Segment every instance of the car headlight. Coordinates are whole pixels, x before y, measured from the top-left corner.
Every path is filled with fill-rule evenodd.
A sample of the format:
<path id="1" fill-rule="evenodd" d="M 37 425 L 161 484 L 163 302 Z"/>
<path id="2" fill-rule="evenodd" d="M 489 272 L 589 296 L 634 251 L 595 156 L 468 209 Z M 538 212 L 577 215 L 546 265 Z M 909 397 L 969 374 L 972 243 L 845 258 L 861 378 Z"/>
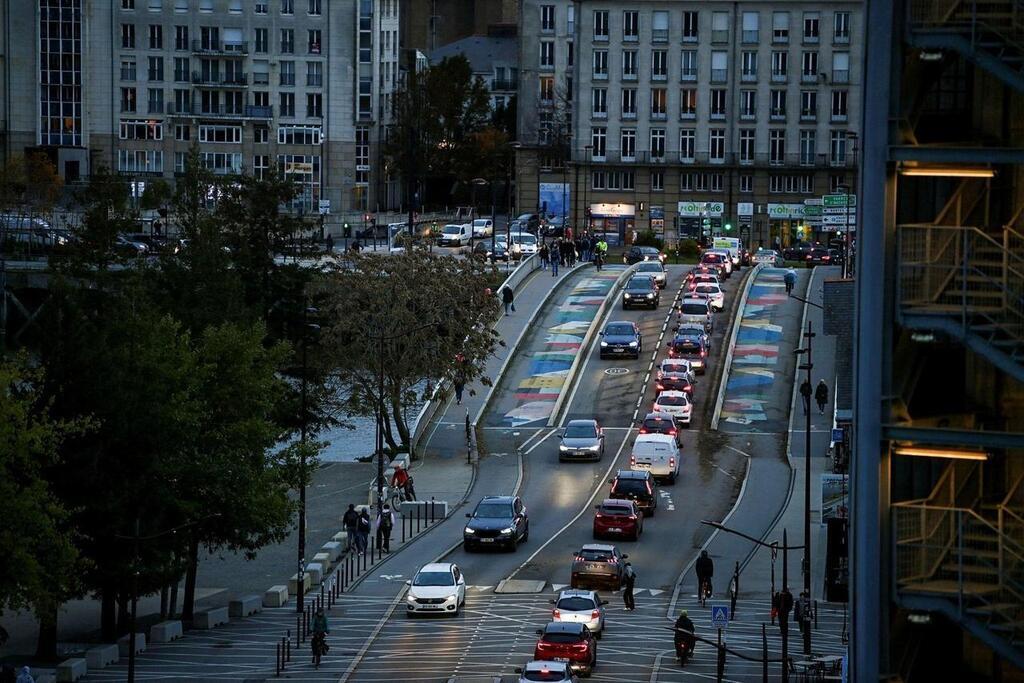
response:
<path id="1" fill-rule="evenodd" d="M 473 535 L 475 534 L 475 530 L 471 528 L 467 527 L 465 528 L 464 529 L 464 534 L 469 535 Z"/>
<path id="2" fill-rule="evenodd" d="M 514 532 L 514 528 L 513 527 L 509 527 L 501 530 L 501 534 L 504 535 L 509 535 L 513 533 Z"/>
<path id="3" fill-rule="evenodd" d="M 654 294 L 653 293 L 649 293 L 645 296 L 649 299 L 653 299 L 654 298 Z"/>
<path id="4" fill-rule="evenodd" d="M 594 444 L 596 445 L 589 446 L 586 450 L 595 452 L 599 450 L 600 446 L 599 444 Z"/>
<path id="5" fill-rule="evenodd" d="M 570 450 L 568 447 L 563 444 L 560 444 L 559 446 L 559 450 L 562 451 L 566 451 Z"/>
<path id="6" fill-rule="evenodd" d="M 601 347 L 606 347 L 608 346 L 608 342 L 606 341 L 601 341 L 600 344 Z"/>
<path id="7" fill-rule="evenodd" d="M 631 341 L 629 344 L 630 347 L 634 347 L 638 346 L 638 343 L 635 341 Z"/>
<path id="8" fill-rule="evenodd" d="M 416 599 L 410 592 L 407 596 L 407 601 L 410 603 L 415 603 Z"/>
<path id="9" fill-rule="evenodd" d="M 624 298 L 631 298 L 631 294 L 627 292 L 624 293 Z"/>

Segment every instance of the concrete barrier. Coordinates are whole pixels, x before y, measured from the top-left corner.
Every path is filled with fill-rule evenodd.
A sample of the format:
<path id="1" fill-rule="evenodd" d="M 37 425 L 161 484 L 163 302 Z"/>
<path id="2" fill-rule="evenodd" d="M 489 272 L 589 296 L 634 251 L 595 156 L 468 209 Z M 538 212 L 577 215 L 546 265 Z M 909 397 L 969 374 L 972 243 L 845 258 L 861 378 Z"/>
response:
<path id="1" fill-rule="evenodd" d="M 405 501 L 400 504 L 398 512 L 404 517 L 418 518 L 429 521 L 431 519 L 438 521 L 446 519 L 448 511 L 448 501 Z"/>
<path id="2" fill-rule="evenodd" d="M 288 589 L 289 595 L 298 595 L 300 586 L 297 580 L 297 575 L 293 575 L 289 580 L 288 585 Z M 308 573 L 304 573 L 303 580 L 301 585 L 303 594 L 307 593 L 310 588 L 310 578 Z"/>
<path id="3" fill-rule="evenodd" d="M 212 629 L 217 626 L 229 623 L 229 610 L 226 606 L 219 608 L 215 608 L 196 613 L 194 618 L 193 625 L 195 629 Z"/>
<path id="4" fill-rule="evenodd" d="M 119 650 L 120 657 L 127 657 L 131 649 L 130 638 L 130 633 L 118 638 L 117 643 Z M 136 633 L 135 642 L 135 653 L 138 654 L 146 649 L 146 633 Z"/>
<path id="5" fill-rule="evenodd" d="M 322 574 L 327 574 L 332 564 L 330 553 L 324 552 L 320 552 L 315 554 L 310 564 L 318 564 L 321 568 Z"/>
<path id="6" fill-rule="evenodd" d="M 174 620 L 172 621 L 166 621 L 153 625 L 150 629 L 149 637 L 151 642 L 158 643 L 166 643 L 179 638 L 183 637 L 182 621 Z"/>
<path id="7" fill-rule="evenodd" d="M 263 607 L 271 608 L 276 607 L 282 607 L 287 603 L 289 596 L 289 592 L 287 586 L 281 585 L 276 585 L 267 590 L 263 597 Z"/>
<path id="8" fill-rule="evenodd" d="M 55 675 L 46 673 L 34 676 L 36 683 L 56 683 L 57 680 Z"/>
<path id="9" fill-rule="evenodd" d="M 309 577 L 309 581 L 312 586 L 318 586 L 322 581 L 324 573 L 321 565 L 316 563 L 311 563 L 306 566 L 306 575 Z"/>
<path id="10" fill-rule="evenodd" d="M 64 661 L 57 665 L 56 672 L 58 682 L 65 683 L 63 682 L 72 683 L 78 680 L 87 674 L 88 669 L 87 660 L 83 658 L 73 658 Z"/>
<path id="11" fill-rule="evenodd" d="M 262 598 L 258 595 L 248 595 L 229 601 L 229 616 L 235 618 L 243 618 L 262 611 Z"/>
<path id="12" fill-rule="evenodd" d="M 96 646 L 91 648 L 86 651 L 85 656 L 89 670 L 95 670 L 102 669 L 111 664 L 116 664 L 120 657 L 119 648 L 116 643 Z"/>
<path id="13" fill-rule="evenodd" d="M 332 563 L 337 563 L 343 553 L 344 543 L 336 541 L 326 542 L 322 547 L 322 552 L 327 553 Z"/>

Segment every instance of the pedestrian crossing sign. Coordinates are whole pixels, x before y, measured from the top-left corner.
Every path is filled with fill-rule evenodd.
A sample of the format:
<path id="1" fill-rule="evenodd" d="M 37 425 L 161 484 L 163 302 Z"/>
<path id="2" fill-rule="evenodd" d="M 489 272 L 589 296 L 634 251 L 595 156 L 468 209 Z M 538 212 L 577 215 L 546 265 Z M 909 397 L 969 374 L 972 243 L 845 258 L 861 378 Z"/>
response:
<path id="1" fill-rule="evenodd" d="M 712 624 L 713 628 L 727 628 L 728 626 L 730 614 L 730 607 L 726 604 L 713 604 L 711 608 Z"/>

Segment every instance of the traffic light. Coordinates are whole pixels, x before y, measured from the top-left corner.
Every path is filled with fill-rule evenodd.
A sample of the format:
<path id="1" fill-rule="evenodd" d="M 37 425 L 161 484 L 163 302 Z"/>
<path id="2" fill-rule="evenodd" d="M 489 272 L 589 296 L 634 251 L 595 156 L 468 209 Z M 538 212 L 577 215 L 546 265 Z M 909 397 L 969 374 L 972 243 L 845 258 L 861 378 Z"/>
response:
<path id="1" fill-rule="evenodd" d="M 703 217 L 701 222 L 702 226 L 702 230 L 703 230 L 705 234 L 710 234 L 711 225 L 711 221 L 710 217 Z"/>
<path id="2" fill-rule="evenodd" d="M 732 230 L 732 224 L 728 222 L 727 221 L 724 225 L 724 229 L 727 233 L 728 232 Z"/>

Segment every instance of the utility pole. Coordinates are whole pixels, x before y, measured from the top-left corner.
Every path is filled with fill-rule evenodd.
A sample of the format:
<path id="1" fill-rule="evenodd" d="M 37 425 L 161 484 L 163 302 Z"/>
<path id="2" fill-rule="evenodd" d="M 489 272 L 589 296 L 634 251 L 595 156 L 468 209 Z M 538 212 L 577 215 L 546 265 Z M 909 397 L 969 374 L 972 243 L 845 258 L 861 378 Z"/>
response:
<path id="1" fill-rule="evenodd" d="M 809 599 L 811 588 L 811 525 L 810 520 L 811 508 L 811 398 L 809 395 L 803 402 L 806 409 L 805 422 L 805 452 L 804 456 L 805 464 L 804 489 L 804 539 L 802 568 L 803 574 L 803 589 Z M 805 362 L 798 367 L 802 370 L 806 370 L 806 383 L 813 389 L 811 372 L 813 368 L 812 357 L 812 340 L 816 336 L 812 329 L 812 323 L 808 321 L 806 330 L 803 334 L 805 341 L 805 348 L 798 350 L 798 354 L 805 355 Z M 811 655 L 811 634 L 809 626 L 803 630 L 804 655 Z"/>

